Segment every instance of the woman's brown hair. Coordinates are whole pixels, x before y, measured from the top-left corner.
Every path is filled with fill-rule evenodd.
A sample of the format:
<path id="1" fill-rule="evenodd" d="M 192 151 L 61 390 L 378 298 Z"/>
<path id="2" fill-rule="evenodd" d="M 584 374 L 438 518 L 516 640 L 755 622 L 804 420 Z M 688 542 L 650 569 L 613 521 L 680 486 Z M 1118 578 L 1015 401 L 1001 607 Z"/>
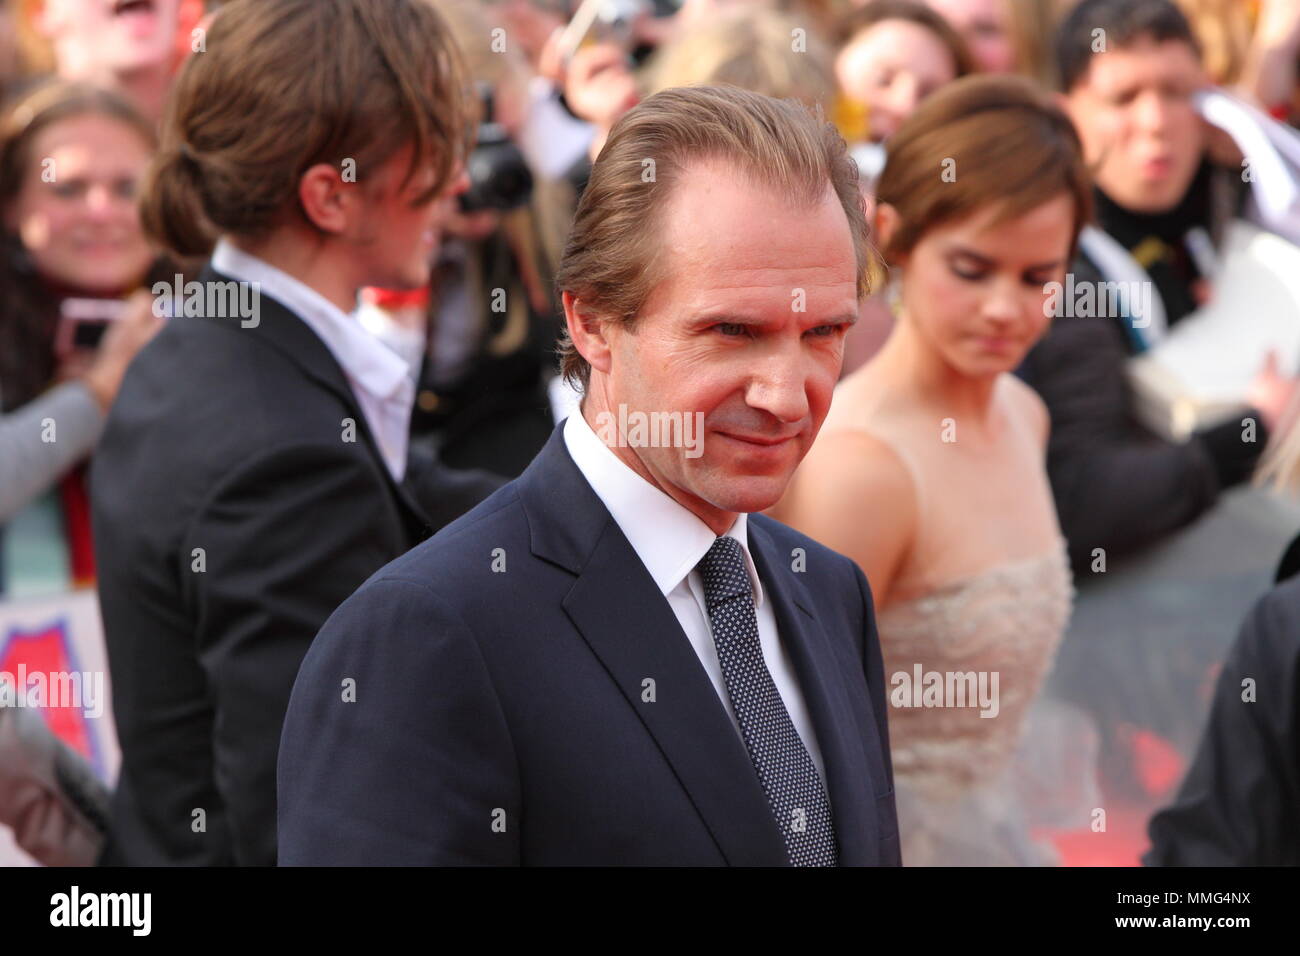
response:
<path id="1" fill-rule="evenodd" d="M 896 208 L 900 223 L 881 251 L 890 263 L 912 250 L 925 233 L 939 224 L 958 221 L 991 204 L 1001 204 L 999 222 L 1015 218 L 1064 193 L 1072 198 L 1074 210 L 1070 260 L 1074 256 L 1078 233 L 1092 216 L 1091 182 L 1075 129 L 1063 112 L 1031 80 L 1015 75 L 975 75 L 951 83 L 928 97 L 887 142 L 887 160 L 876 187 L 876 200 Z"/>
<path id="2" fill-rule="evenodd" d="M 219 233 L 256 238 L 274 229 L 286 214 L 302 216 L 296 189 L 303 173 L 315 164 L 328 163 L 346 170 L 351 159 L 358 183 L 409 143 L 415 148 L 407 180 L 431 161 L 436 171 L 435 183 L 422 200 L 444 189 L 469 139 L 468 82 L 461 59 L 439 14 L 428 0 L 238 0 L 221 6 L 205 38 L 205 50 L 189 57 L 176 82 L 162 126 L 161 147 L 146 183 L 141 215 L 147 232 L 182 257 L 207 255 Z"/>
<path id="3" fill-rule="evenodd" d="M 64 120 L 85 115 L 97 115 L 116 120 L 134 131 L 152 151 L 157 143 L 154 127 L 131 103 L 115 93 L 88 84 L 53 81 L 32 89 L 9 105 L 0 121 L 0 208 L 7 210 L 24 186 L 32 158 L 31 145 L 42 131 Z"/>
<path id="4" fill-rule="evenodd" d="M 6 230 L 0 262 L 0 409 L 11 410 L 34 398 L 50 382 L 55 370 L 53 343 L 57 317 L 55 297 L 36 278 L 18 237 Z M 22 190 L 37 159 L 31 150 L 41 132 L 63 121 L 89 115 L 109 118 L 134 131 L 151 151 L 157 143 L 153 126 L 130 102 L 112 92 L 84 84 L 53 81 L 34 88 L 8 106 L 0 120 L 0 213 L 6 218 Z"/>

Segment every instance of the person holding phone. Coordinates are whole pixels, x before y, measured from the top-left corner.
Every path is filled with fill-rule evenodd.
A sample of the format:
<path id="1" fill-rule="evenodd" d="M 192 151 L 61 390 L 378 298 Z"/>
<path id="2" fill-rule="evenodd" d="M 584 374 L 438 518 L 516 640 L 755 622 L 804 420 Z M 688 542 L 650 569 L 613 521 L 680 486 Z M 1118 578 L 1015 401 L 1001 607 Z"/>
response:
<path id="1" fill-rule="evenodd" d="M 3 214 L 4 255 L 0 259 L 0 502 L 0 525 L 15 524 L 0 539 L 0 594 L 86 581 L 90 543 L 68 516 L 80 508 L 75 468 L 92 452 L 127 365 L 160 325 L 145 301 L 136 300 L 98 343 L 77 347 L 71 333 L 66 350 L 55 347 L 62 333 L 74 330 L 62 317 L 68 302 L 121 310 L 124 299 L 165 268 L 143 234 L 134 198 L 156 143 L 152 127 L 129 103 L 112 93 L 84 85 L 56 82 L 32 90 L 16 102 L 0 122 L 0 210 Z M 67 568 L 35 568 L 31 555 L 51 551 L 43 529 L 62 526 L 65 540 L 57 543 L 67 556 Z M 75 324 L 83 336 L 97 325 L 88 318 Z"/>

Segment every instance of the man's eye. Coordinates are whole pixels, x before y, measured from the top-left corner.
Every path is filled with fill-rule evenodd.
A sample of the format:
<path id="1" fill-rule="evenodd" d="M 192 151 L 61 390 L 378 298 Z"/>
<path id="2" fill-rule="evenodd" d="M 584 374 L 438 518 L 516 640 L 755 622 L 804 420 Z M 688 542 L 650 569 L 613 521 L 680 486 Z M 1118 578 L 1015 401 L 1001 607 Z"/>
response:
<path id="1" fill-rule="evenodd" d="M 833 335 L 844 326 L 839 324 L 828 324 L 815 327 L 809 330 L 809 334 L 819 337 L 828 337 Z"/>
<path id="2" fill-rule="evenodd" d="M 724 336 L 741 336 L 745 334 L 748 328 L 745 325 L 737 323 L 720 323 L 714 327 L 721 332 Z"/>

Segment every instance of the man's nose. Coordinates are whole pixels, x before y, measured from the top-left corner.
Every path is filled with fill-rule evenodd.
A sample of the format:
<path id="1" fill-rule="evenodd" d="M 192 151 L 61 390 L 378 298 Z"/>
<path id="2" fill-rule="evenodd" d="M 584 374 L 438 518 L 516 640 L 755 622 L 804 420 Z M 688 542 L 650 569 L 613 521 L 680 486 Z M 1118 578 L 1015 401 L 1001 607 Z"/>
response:
<path id="1" fill-rule="evenodd" d="M 1159 91 L 1149 91 L 1138 98 L 1135 104 L 1137 127 L 1149 133 L 1161 133 L 1168 127 L 1170 106 Z"/>
<path id="2" fill-rule="evenodd" d="M 111 214 L 115 204 L 111 190 L 105 185 L 94 185 L 87 190 L 85 201 L 86 211 L 91 215 L 102 218 Z"/>
<path id="3" fill-rule="evenodd" d="M 782 354 L 770 357 L 757 363 L 746 392 L 746 402 L 752 408 L 764 411 L 784 423 L 790 424 L 803 420 L 810 410 L 806 390 L 806 376 L 799 360 L 792 356 Z"/>
<path id="4" fill-rule="evenodd" d="M 915 77 L 905 74 L 898 75 L 888 89 L 886 100 L 890 108 L 897 116 L 900 121 L 908 117 L 918 106 L 920 99 L 920 86 Z"/>

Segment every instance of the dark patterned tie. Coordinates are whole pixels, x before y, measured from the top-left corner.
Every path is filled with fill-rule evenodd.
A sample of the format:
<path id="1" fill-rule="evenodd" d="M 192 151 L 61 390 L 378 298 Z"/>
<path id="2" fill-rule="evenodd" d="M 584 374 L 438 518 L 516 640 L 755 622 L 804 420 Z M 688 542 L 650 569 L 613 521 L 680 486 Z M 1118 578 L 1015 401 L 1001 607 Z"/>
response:
<path id="1" fill-rule="evenodd" d="M 812 759 L 800 738 L 763 659 L 751 586 L 740 542 L 727 536 L 717 538 L 697 567 L 702 576 L 713 636 L 727 689 L 747 748 L 794 866 L 836 866 L 837 850 L 830 805 Z"/>

